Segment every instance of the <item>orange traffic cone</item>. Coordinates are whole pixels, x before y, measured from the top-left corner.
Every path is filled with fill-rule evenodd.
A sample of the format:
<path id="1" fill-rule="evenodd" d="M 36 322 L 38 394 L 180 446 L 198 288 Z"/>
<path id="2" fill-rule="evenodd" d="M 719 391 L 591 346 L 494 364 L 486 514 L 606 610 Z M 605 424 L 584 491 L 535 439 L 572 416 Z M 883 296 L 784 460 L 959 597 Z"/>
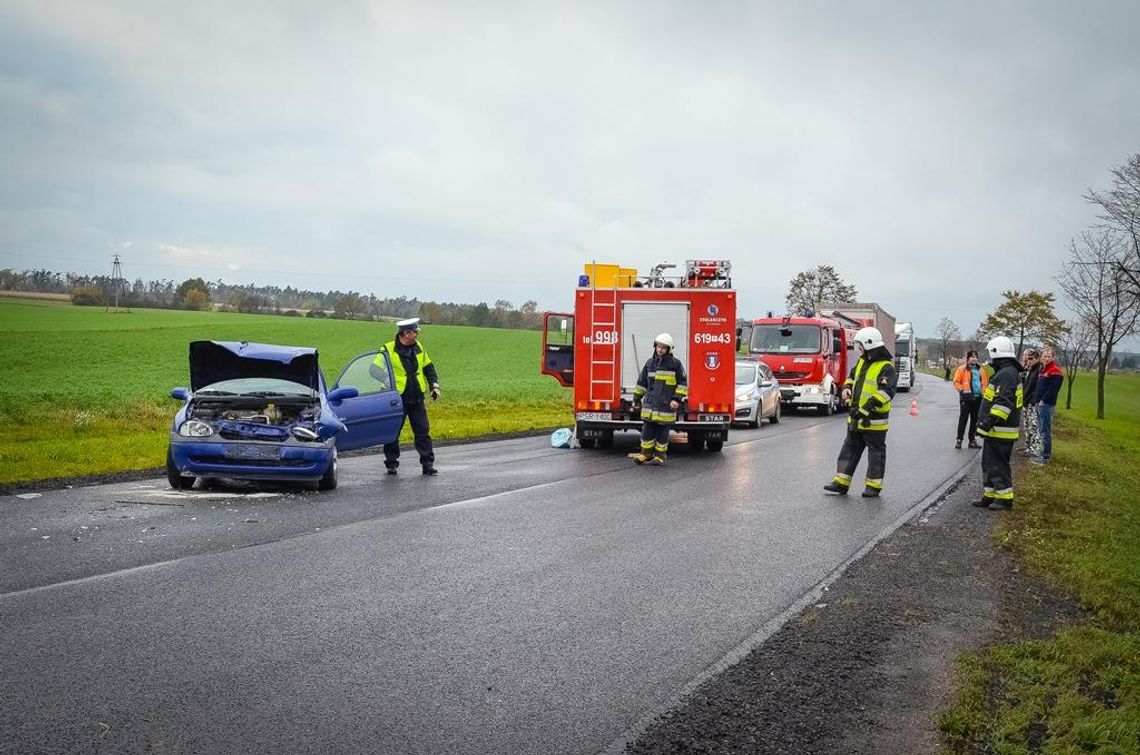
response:
<path id="1" fill-rule="evenodd" d="M 919 416 L 919 411 L 917 401 L 917 399 L 912 399 L 910 411 L 910 416 Z"/>

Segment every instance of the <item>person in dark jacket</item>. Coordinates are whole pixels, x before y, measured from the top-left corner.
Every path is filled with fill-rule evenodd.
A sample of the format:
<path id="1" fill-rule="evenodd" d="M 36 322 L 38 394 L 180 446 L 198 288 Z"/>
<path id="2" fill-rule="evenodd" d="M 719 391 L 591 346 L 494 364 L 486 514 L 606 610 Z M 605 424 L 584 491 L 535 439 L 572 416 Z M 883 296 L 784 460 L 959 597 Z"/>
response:
<path id="1" fill-rule="evenodd" d="M 1025 446 L 1020 451 L 1021 455 L 1031 456 L 1036 454 L 1039 442 L 1037 423 L 1037 415 L 1035 407 L 1032 403 L 1041 367 L 1040 354 L 1036 349 L 1028 348 L 1022 351 L 1021 365 L 1023 369 L 1022 377 L 1024 396 L 1027 403 L 1027 410 L 1022 413 L 1022 428 Z"/>
<path id="2" fill-rule="evenodd" d="M 993 374 L 983 396 L 979 414 L 978 432 L 984 439 L 982 462 L 984 491 L 980 500 L 972 504 L 978 507 L 1012 508 L 1014 500 L 1013 480 L 1010 462 L 1013 447 L 1019 436 L 1019 426 L 1023 403 L 1023 392 L 1015 350 L 1012 340 L 1004 335 L 990 340 L 986 348 Z"/>
<path id="3" fill-rule="evenodd" d="M 640 409 L 643 422 L 640 452 L 632 456 L 637 464 L 651 463 L 662 466 L 666 462 L 670 430 L 688 394 L 687 379 L 683 364 L 673 355 L 674 341 L 669 333 L 661 333 L 654 340 L 654 354 L 643 366 L 634 389 L 634 411 Z"/>
<path id="4" fill-rule="evenodd" d="M 954 380 L 954 386 L 959 393 L 960 403 L 960 412 L 957 429 L 955 448 L 961 449 L 964 434 L 968 425 L 969 449 L 981 448 L 976 439 L 976 429 L 982 394 L 988 384 L 988 378 L 978 361 L 977 351 L 969 350 L 966 357 L 966 362 L 957 369 Z"/>
<path id="5" fill-rule="evenodd" d="M 1045 347 L 1041 353 L 1042 367 L 1037 379 L 1034 396 L 1030 402 L 1037 407 L 1037 424 L 1039 441 L 1037 454 L 1030 461 L 1036 464 L 1046 464 L 1051 460 L 1052 444 L 1052 427 L 1058 396 L 1063 383 L 1063 373 L 1056 363 L 1053 348 Z"/>
<path id="6" fill-rule="evenodd" d="M 410 422 L 414 437 L 414 443 L 424 475 L 436 475 L 435 459 L 425 401 L 429 394 L 432 400 L 438 399 L 441 393 L 436 367 L 419 341 L 419 317 L 397 322 L 397 333 L 395 339 L 386 343 L 382 348 L 389 353 L 393 369 L 397 391 L 401 393 L 405 420 Z M 388 475 L 395 475 L 399 466 L 400 448 L 398 433 L 397 439 L 382 446 Z M 377 363 L 383 366 L 383 356 L 378 354 Z"/>
<path id="7" fill-rule="evenodd" d="M 879 497 L 882 491 L 886 457 L 886 441 L 891 404 L 896 388 L 897 378 L 891 353 L 886 349 L 881 332 L 872 326 L 859 329 L 854 338 L 860 357 L 844 384 L 842 396 L 850 405 L 846 436 L 837 461 L 837 472 L 832 481 L 824 486 L 825 491 L 846 496 L 864 449 L 868 449 L 868 463 L 863 498 Z"/>

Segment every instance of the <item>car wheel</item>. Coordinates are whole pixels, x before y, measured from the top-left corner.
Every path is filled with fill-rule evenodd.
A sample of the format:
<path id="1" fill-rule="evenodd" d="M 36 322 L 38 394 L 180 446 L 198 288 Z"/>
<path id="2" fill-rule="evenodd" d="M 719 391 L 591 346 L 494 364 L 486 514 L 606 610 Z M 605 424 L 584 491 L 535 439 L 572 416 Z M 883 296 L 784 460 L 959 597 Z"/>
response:
<path id="1" fill-rule="evenodd" d="M 769 420 L 770 424 L 779 424 L 781 417 L 781 404 L 777 401 L 775 408 L 775 410 L 772 416 Z"/>
<path id="2" fill-rule="evenodd" d="M 193 485 L 196 478 L 189 476 L 183 476 L 175 464 L 173 458 L 172 451 L 168 446 L 168 451 L 166 463 L 166 470 L 168 482 L 173 489 L 180 490 L 190 489 Z"/>
<path id="3" fill-rule="evenodd" d="M 336 489 L 338 483 L 337 472 L 337 457 L 334 449 L 333 457 L 325 473 L 320 479 L 318 483 L 318 489 L 324 491 Z"/>
<path id="4" fill-rule="evenodd" d="M 724 441 L 722 440 L 706 440 L 705 443 L 708 451 L 713 452 L 719 452 L 723 449 Z"/>

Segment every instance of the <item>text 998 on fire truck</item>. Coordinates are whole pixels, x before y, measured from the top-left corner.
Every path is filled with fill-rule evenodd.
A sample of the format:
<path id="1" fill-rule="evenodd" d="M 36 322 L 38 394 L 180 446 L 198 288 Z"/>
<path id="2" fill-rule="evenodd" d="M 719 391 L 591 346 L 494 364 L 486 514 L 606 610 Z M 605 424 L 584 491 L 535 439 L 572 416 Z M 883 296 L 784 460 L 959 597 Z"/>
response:
<path id="1" fill-rule="evenodd" d="M 615 431 L 641 430 L 641 417 L 633 409 L 634 389 L 640 370 L 653 353 L 654 338 L 661 333 L 670 333 L 675 343 L 674 354 L 685 366 L 689 388 L 688 400 L 673 429 L 687 434 L 690 448 L 720 451 L 727 437 L 735 406 L 736 293 L 731 287 L 731 264 L 724 260 L 688 260 L 680 275 L 668 275 L 674 264 L 657 264 L 647 276 L 619 265 L 587 264 L 574 293 L 574 313 L 545 313 L 541 372 L 573 389 L 577 444 L 584 448 L 612 446 Z"/>

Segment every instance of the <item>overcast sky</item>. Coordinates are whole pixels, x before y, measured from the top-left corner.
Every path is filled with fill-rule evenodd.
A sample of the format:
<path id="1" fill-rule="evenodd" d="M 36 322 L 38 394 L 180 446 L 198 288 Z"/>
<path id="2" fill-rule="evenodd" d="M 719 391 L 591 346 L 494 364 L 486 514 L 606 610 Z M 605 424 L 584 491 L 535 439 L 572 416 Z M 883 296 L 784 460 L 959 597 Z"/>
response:
<path id="1" fill-rule="evenodd" d="M 117 251 L 127 278 L 204 278 L 465 302 L 536 299 L 542 309 L 565 309 L 583 264 L 594 260 L 647 270 L 656 262 L 730 258 L 743 316 L 781 310 L 790 279 L 800 270 L 830 263 L 860 292 L 929 337 L 945 315 L 970 334 L 1007 288 L 1052 290 L 1069 239 L 1096 220 L 1083 192 L 1108 184 L 1109 170 L 1140 150 L 1140 2 L 1096 2 L 753 2 L 208 2 L 0 0 L 0 266 L 108 274 Z"/>

